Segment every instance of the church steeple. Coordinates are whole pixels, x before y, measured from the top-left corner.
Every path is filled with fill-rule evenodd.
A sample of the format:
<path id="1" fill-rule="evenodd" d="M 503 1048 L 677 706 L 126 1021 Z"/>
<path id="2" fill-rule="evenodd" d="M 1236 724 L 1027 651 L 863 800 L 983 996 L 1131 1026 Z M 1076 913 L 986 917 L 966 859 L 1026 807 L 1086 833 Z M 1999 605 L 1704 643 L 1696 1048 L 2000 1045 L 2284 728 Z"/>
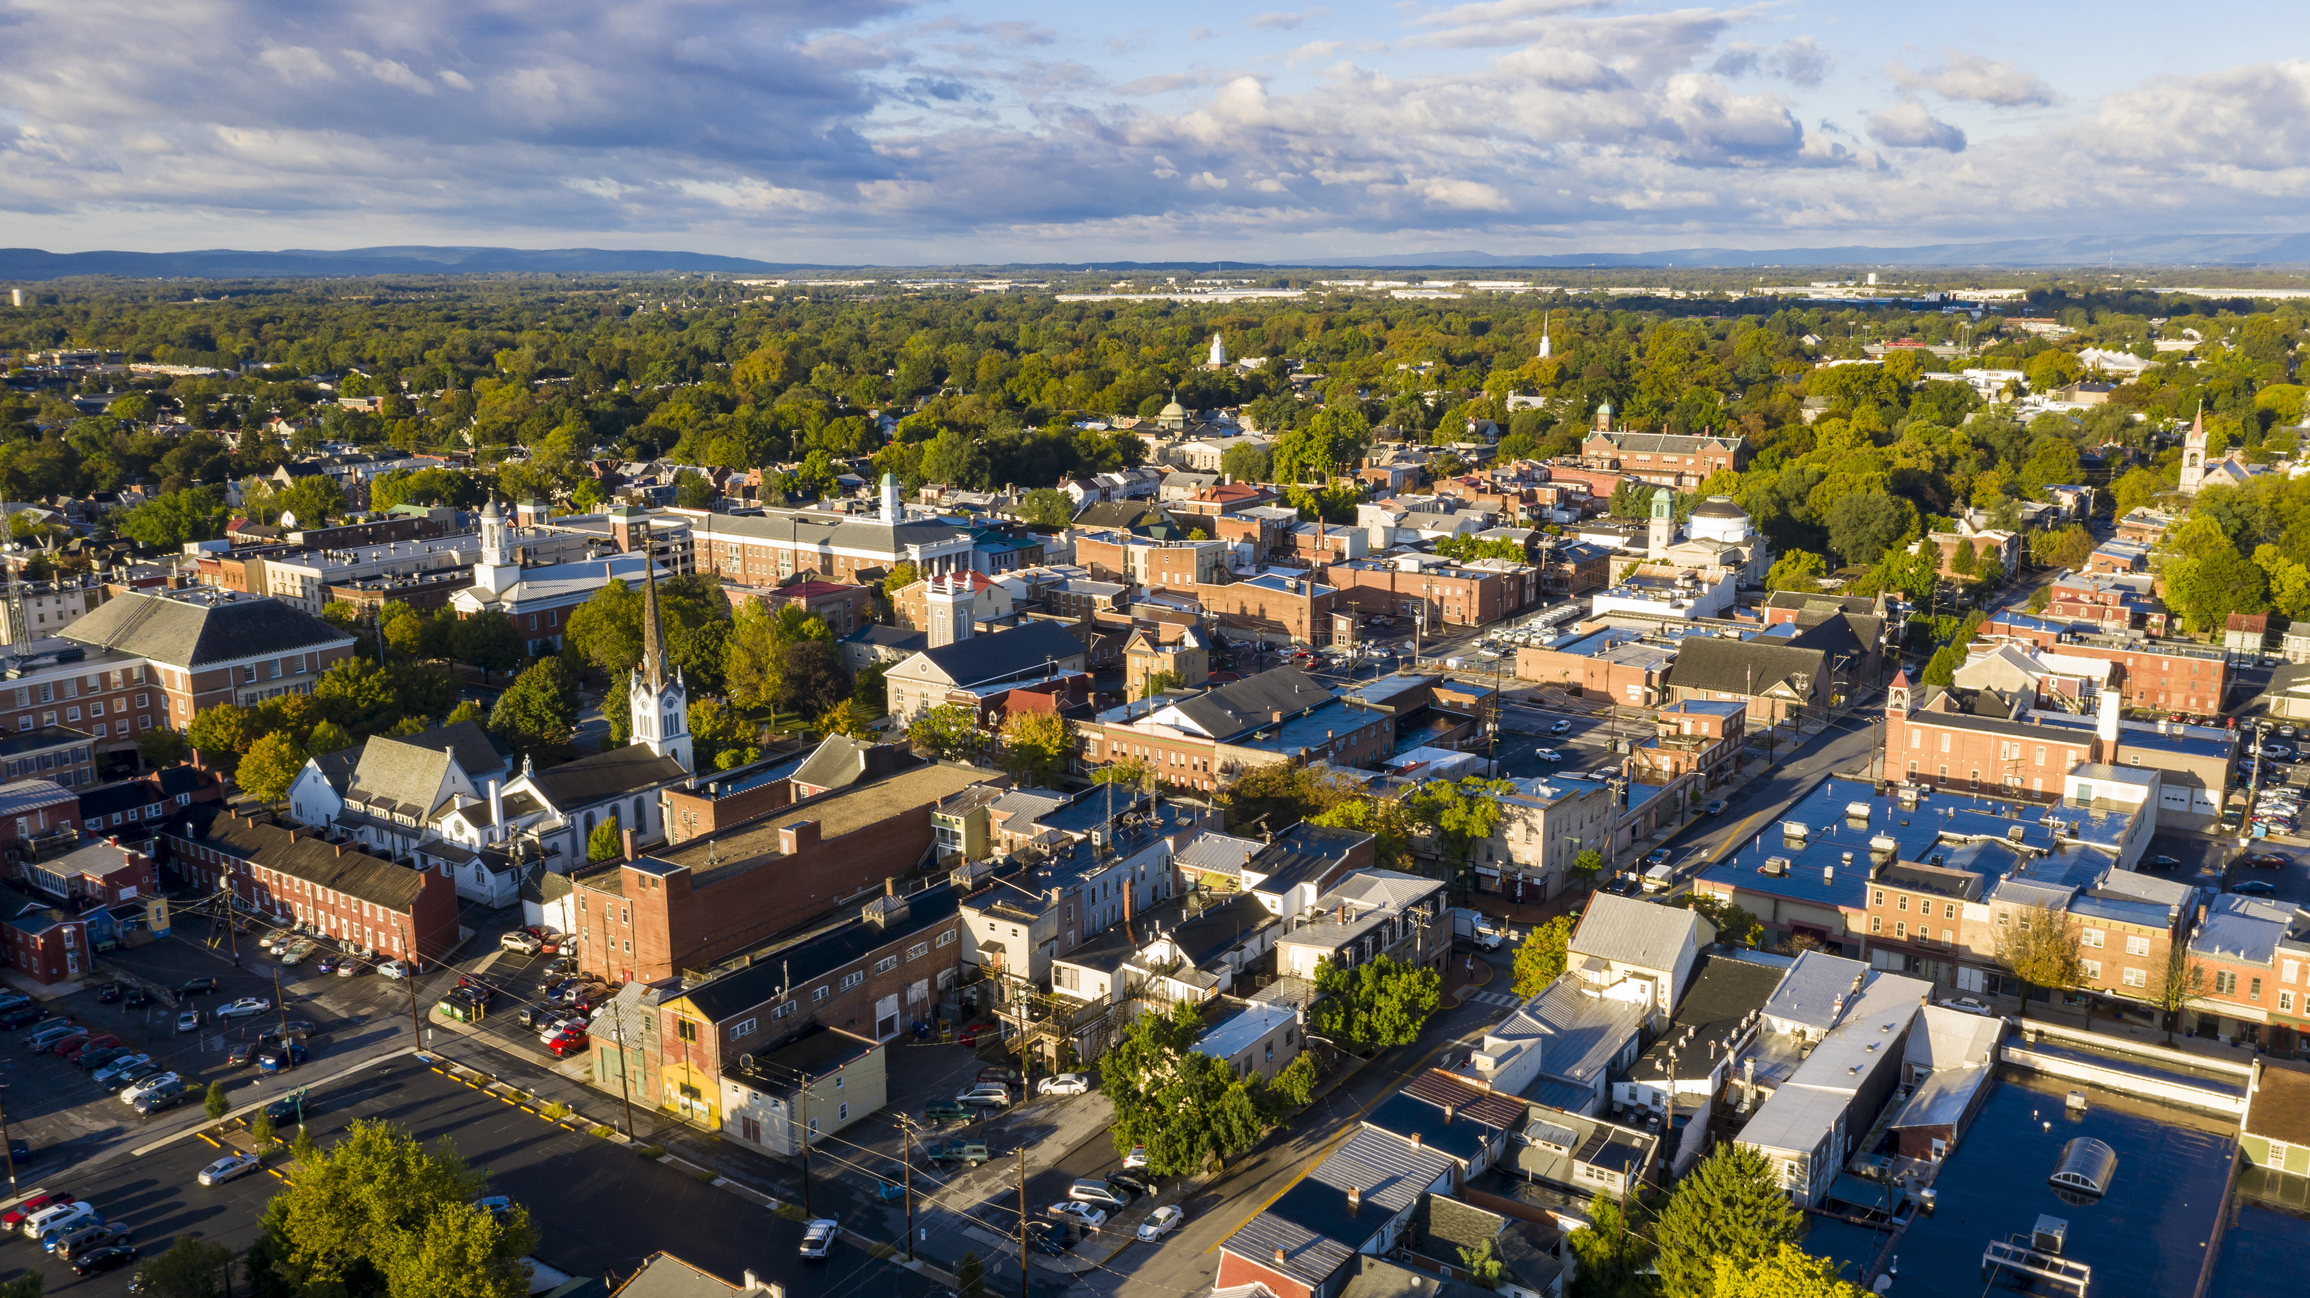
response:
<path id="1" fill-rule="evenodd" d="M 654 754 L 675 759 L 686 770 L 693 770 L 692 741 L 686 727 L 686 685 L 678 668 L 669 669 L 661 614 L 656 593 L 655 564 L 645 520 L 637 548 L 644 560 L 641 660 L 630 677 L 629 692 L 632 743 L 647 746 Z"/>
<path id="2" fill-rule="evenodd" d="M 2194 495 L 2202 486 L 2207 466 L 2206 461 L 2209 439 L 2204 424 L 2202 400 L 2193 423 L 2185 437 L 2183 453 L 2179 468 L 2177 489 L 2182 492 Z"/>

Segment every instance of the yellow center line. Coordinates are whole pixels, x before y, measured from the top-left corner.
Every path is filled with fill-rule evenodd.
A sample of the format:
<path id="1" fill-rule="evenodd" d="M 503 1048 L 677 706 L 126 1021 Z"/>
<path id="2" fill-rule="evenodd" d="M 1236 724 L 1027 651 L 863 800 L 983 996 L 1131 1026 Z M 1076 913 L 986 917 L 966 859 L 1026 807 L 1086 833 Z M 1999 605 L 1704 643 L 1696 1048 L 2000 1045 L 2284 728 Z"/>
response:
<path id="1" fill-rule="evenodd" d="M 1441 1044 L 1398 1074 L 1371 1100 L 1367 1102 L 1349 1119 L 1347 1127 L 1331 1140 L 1318 1155 L 1304 1164 L 1302 1170 L 1212 1245 L 1203 1250 L 1204 1255 L 1211 1253 L 1305 1178 L 1313 1168 L 1359 1129 L 1358 1125 L 1364 1114 L 1379 1103 L 1395 1094 L 1400 1083 L 1413 1074 L 1426 1068 L 1438 1055 L 1460 1043 L 1454 1041 Z"/>

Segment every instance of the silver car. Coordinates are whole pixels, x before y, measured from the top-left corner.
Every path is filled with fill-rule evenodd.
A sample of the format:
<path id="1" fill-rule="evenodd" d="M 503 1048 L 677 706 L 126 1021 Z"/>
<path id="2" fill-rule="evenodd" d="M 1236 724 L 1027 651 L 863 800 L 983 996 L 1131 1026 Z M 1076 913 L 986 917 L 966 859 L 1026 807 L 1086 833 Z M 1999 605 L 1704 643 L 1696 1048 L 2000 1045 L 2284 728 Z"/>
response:
<path id="1" fill-rule="evenodd" d="M 839 1223 L 832 1219 L 818 1219 L 808 1222 L 798 1252 L 801 1257 L 814 1260 L 823 1260 L 829 1257 L 831 1246 L 839 1233 Z"/>
<path id="2" fill-rule="evenodd" d="M 254 1172 L 262 1165 L 253 1155 L 234 1153 L 216 1160 L 202 1169 L 197 1178 L 198 1183 L 204 1187 L 213 1187 Z"/>

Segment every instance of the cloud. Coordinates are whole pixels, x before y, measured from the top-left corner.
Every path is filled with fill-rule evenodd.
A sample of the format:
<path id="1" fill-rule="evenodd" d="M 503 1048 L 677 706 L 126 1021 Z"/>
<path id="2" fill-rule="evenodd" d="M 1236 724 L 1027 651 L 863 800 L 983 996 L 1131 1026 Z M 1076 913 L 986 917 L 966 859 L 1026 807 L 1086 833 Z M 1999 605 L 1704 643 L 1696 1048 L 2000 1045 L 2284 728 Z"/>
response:
<path id="1" fill-rule="evenodd" d="M 2058 98 L 2048 83 L 2008 62 L 1952 48 L 1945 50 L 1941 66 L 1913 71 L 1897 61 L 1884 65 L 1897 86 L 1913 93 L 1925 89 L 1948 100 L 1977 102 L 2000 107 L 2049 106 Z"/>
<path id="2" fill-rule="evenodd" d="M 1953 153 L 1962 152 L 1967 144 L 1965 133 L 1961 129 L 1935 118 L 1916 100 L 1904 100 L 1867 118 L 1868 136 L 1886 147 L 1938 149 Z"/>
<path id="3" fill-rule="evenodd" d="M 1748 41 L 1733 41 L 1725 44 L 1723 51 L 1710 67 L 1713 72 L 1730 77 L 1761 75 L 1783 79 L 1800 86 L 1814 87 L 1820 84 L 1833 62 L 1810 36 L 1785 41 L 1770 47 Z"/>
<path id="4" fill-rule="evenodd" d="M 1209 84 L 1209 76 L 1199 73 L 1174 73 L 1145 76 L 1112 88 L 1112 93 L 1136 97 L 1158 95 Z"/>
<path id="5" fill-rule="evenodd" d="M 1272 11 L 1259 14 L 1245 20 L 1245 26 L 1255 29 L 1286 31 L 1296 30 L 1308 22 L 1328 15 L 1331 11 L 1325 7 L 1316 6 L 1302 11 Z"/>

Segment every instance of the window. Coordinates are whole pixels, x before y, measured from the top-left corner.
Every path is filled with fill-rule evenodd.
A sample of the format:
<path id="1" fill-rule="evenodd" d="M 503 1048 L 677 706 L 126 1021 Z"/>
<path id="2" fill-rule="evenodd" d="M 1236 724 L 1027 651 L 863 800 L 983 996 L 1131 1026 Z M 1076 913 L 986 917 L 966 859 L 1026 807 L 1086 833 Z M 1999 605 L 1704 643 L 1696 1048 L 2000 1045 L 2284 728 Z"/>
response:
<path id="1" fill-rule="evenodd" d="M 786 1001 L 775 1007 L 772 1012 L 772 1018 L 774 1022 L 798 1012 L 798 1004 L 793 1001 Z"/>
<path id="2" fill-rule="evenodd" d="M 865 973 L 861 971 L 854 971 L 844 975 L 838 984 L 843 991 L 857 986 L 864 981 Z"/>
<path id="3" fill-rule="evenodd" d="M 2129 967 L 2122 972 L 2122 980 L 2125 986 L 2139 989 L 2146 987 L 2146 974 L 2142 969 Z"/>
<path id="4" fill-rule="evenodd" d="M 1907 928 L 1906 921 L 1896 921 L 1894 935 L 1898 938 L 1906 938 L 1907 934 Z"/>
<path id="5" fill-rule="evenodd" d="M 927 954 L 930 946 L 926 943 L 917 943 L 910 946 L 905 953 L 906 959 L 911 960 L 919 958 Z"/>
<path id="6" fill-rule="evenodd" d="M 2150 951 L 2150 943 L 2148 937 L 2141 935 L 2126 935 L 2126 953 L 2130 956 L 2147 956 Z"/>
<path id="7" fill-rule="evenodd" d="M 846 1101 L 838 1104 L 838 1121 L 847 1122 L 847 1114 L 848 1106 Z"/>
<path id="8" fill-rule="evenodd" d="M 2258 977 L 2252 977 L 2249 982 L 2248 999 L 2258 1001 L 2261 995 L 2262 987 L 2262 979 Z"/>
<path id="9" fill-rule="evenodd" d="M 2099 961 L 2089 959 L 2081 961 L 2081 965 L 2085 978 L 2092 981 L 2098 981 L 2101 976 L 2101 966 Z"/>
<path id="10" fill-rule="evenodd" d="M 751 1017 L 733 1024 L 729 1031 L 729 1035 L 733 1038 L 743 1037 L 752 1033 L 756 1030 L 757 1020 Z"/>
<path id="11" fill-rule="evenodd" d="M 2087 928 L 2081 931 L 2081 946 L 2098 949 L 2104 946 L 2104 937 L 2103 930 Z"/>
<path id="12" fill-rule="evenodd" d="M 1882 932 L 1882 916 L 1872 915 L 1870 918 L 1870 933 L 1875 934 Z"/>
<path id="13" fill-rule="evenodd" d="M 1873 904 L 1879 906 L 1885 905 L 1885 896 L 1881 889 L 1873 890 Z"/>
<path id="14" fill-rule="evenodd" d="M 952 944 L 956 939 L 957 935 L 955 931 L 950 930 L 940 933 L 935 944 L 941 947 Z"/>
<path id="15" fill-rule="evenodd" d="M 889 956 L 878 960 L 874 967 L 874 972 L 878 974 L 886 972 L 894 968 L 898 962 L 898 956 Z"/>
<path id="16" fill-rule="evenodd" d="M 2281 1012 L 2288 1013 L 2293 1012 L 2294 1004 L 2294 992 L 2281 990 L 2278 994 L 2278 1007 Z"/>
<path id="17" fill-rule="evenodd" d="M 1896 909 L 1906 913 L 1909 909 L 1909 897 L 1903 893 L 1896 896 Z"/>
<path id="18" fill-rule="evenodd" d="M 826 986 L 822 985 L 814 989 L 812 996 L 813 1002 L 821 1002 L 828 998 L 830 994 L 830 989 Z"/>
<path id="19" fill-rule="evenodd" d="M 2236 974 L 2231 971 L 2224 970 L 2216 972 L 2215 979 L 2215 994 L 2220 995 L 2234 995 L 2236 991 Z"/>

